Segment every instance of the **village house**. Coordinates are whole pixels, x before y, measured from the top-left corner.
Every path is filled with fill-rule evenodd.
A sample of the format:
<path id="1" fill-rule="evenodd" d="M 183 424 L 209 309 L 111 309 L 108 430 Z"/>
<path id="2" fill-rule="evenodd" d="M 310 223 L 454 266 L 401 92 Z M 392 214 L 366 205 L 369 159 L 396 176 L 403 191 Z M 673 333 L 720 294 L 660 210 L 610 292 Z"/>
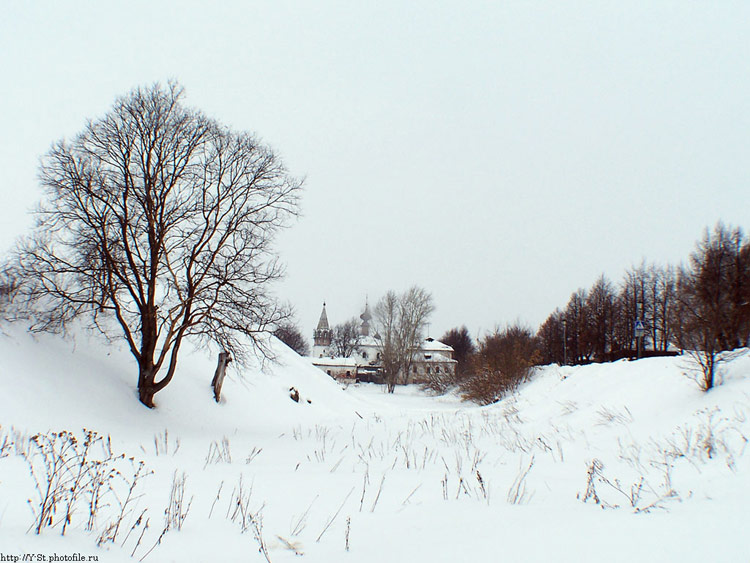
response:
<path id="1" fill-rule="evenodd" d="M 362 381 L 383 383 L 383 373 L 380 352 L 381 347 L 379 334 L 371 334 L 372 316 L 366 303 L 361 319 L 359 344 L 349 357 L 338 357 L 332 346 L 333 332 L 328 321 L 325 302 L 317 326 L 313 333 L 312 363 L 335 379 L 347 382 Z M 453 348 L 432 338 L 428 337 L 422 341 L 420 348 L 414 355 L 411 372 L 408 377 L 408 383 L 426 383 L 433 376 L 449 376 L 455 374 L 457 361 L 453 359 Z"/>

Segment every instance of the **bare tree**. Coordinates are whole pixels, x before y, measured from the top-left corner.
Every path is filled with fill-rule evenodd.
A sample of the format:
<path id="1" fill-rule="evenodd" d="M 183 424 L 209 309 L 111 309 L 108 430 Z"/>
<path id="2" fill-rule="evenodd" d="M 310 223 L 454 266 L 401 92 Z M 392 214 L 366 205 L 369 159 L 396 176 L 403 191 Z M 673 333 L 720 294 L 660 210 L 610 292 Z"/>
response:
<path id="1" fill-rule="evenodd" d="M 375 337 L 378 342 L 380 352 L 379 352 L 388 391 L 391 394 L 395 389 L 396 379 L 401 368 L 400 358 L 399 325 L 399 297 L 394 291 L 389 290 L 376 305 L 374 311 L 374 317 L 376 325 L 376 332 Z"/>
<path id="2" fill-rule="evenodd" d="M 559 362 L 567 356 L 576 364 L 593 359 L 614 359 L 633 354 L 638 343 L 635 332 L 636 320 L 643 321 L 645 332 L 643 345 L 651 344 L 653 351 L 650 355 L 671 355 L 670 345 L 677 343 L 683 348 L 702 351 L 699 361 L 705 368 L 706 385 L 712 385 L 714 359 L 711 350 L 716 353 L 750 345 L 750 242 L 741 229 L 728 227 L 719 222 L 711 233 L 707 230 L 691 256 L 689 266 L 681 268 L 642 263 L 627 270 L 617 294 L 604 276 L 600 277 L 588 292 L 580 289 L 572 295 L 564 311 L 557 310 L 545 320 L 537 332 L 544 362 Z"/>
<path id="3" fill-rule="evenodd" d="M 362 341 L 362 335 L 360 329 L 360 324 L 355 316 L 349 320 L 341 324 L 334 326 L 332 330 L 331 347 L 335 356 L 345 358 L 351 357 L 354 352 L 356 352 Z"/>
<path id="4" fill-rule="evenodd" d="M 300 355 L 303 356 L 307 356 L 310 354 L 310 350 L 308 342 L 297 325 L 289 321 L 284 323 L 283 323 L 274 330 L 273 333 L 276 337 Z"/>
<path id="5" fill-rule="evenodd" d="M 632 267 L 625 273 L 619 297 L 620 313 L 617 325 L 617 339 L 620 344 L 630 350 L 635 350 L 638 344 L 635 332 L 635 320 L 642 320 L 647 329 L 643 337 L 642 347 L 646 347 L 650 338 L 654 304 L 650 293 L 646 290 L 651 284 L 652 270 L 647 267 L 644 260 L 638 267 Z"/>
<path id="6" fill-rule="evenodd" d="M 376 305 L 374 314 L 381 357 L 388 392 L 393 393 L 399 377 L 407 384 L 415 354 L 419 351 L 423 338 L 423 331 L 428 319 L 434 308 L 432 297 L 425 289 L 414 286 L 401 295 L 390 290 Z"/>
<path id="7" fill-rule="evenodd" d="M 0 320 L 10 320 L 9 317 L 10 304 L 14 295 L 18 288 L 18 281 L 14 273 L 11 272 L 11 268 L 5 264 L 0 270 Z"/>
<path id="8" fill-rule="evenodd" d="M 589 339 L 594 356 L 598 361 L 602 361 L 607 353 L 611 351 L 614 339 L 614 317 L 616 305 L 616 297 L 611 282 L 602 274 L 588 293 L 585 308 L 588 313 L 589 323 Z"/>
<path id="9" fill-rule="evenodd" d="M 652 337 L 655 351 L 666 352 L 674 335 L 673 321 L 676 302 L 676 270 L 672 265 L 658 266 L 653 265 L 651 269 L 649 284 L 650 301 L 653 305 L 653 317 L 651 321 Z"/>
<path id="10" fill-rule="evenodd" d="M 678 345 L 685 350 L 696 362 L 700 366 L 701 376 L 698 382 L 702 390 L 707 391 L 714 387 L 716 375 L 717 361 L 720 351 L 718 327 L 715 317 L 715 312 L 705 303 L 701 299 L 697 281 L 690 269 L 684 267 L 679 273 L 677 285 L 678 293 L 677 304 L 675 314 L 675 329 Z"/>
<path id="11" fill-rule="evenodd" d="M 726 229 L 729 236 L 729 253 L 731 257 L 731 262 L 728 271 L 729 311 L 727 326 L 725 333 L 727 338 L 725 345 L 727 349 L 750 346 L 750 241 L 740 228 Z M 721 228 L 720 224 L 717 228 L 717 238 Z"/>
<path id="12" fill-rule="evenodd" d="M 566 349 L 565 351 L 566 328 L 563 323 L 566 314 L 558 308 L 541 324 L 537 332 L 537 339 L 542 362 L 546 364 L 557 363 L 561 365 L 565 362 Z"/>
<path id="13" fill-rule="evenodd" d="M 568 354 L 569 360 L 576 364 L 585 363 L 590 361 L 593 350 L 591 339 L 591 318 L 589 308 L 587 307 L 588 293 L 585 289 L 579 288 L 579 290 L 572 294 L 565 311 L 565 319 L 567 323 L 567 329 L 566 333 Z"/>
<path id="14" fill-rule="evenodd" d="M 708 230 L 691 255 L 689 265 L 680 270 L 677 286 L 676 331 L 679 345 L 690 353 L 701 367 L 702 374 L 701 387 L 707 391 L 715 385 L 717 366 L 720 360 L 720 352 L 730 350 L 748 344 L 750 321 L 747 308 L 750 301 L 750 254 L 750 246 L 739 229 L 732 230 L 719 223 L 711 234 Z"/>
<path id="15" fill-rule="evenodd" d="M 467 327 L 464 325 L 459 328 L 454 328 L 445 333 L 440 339 L 440 341 L 452 347 L 454 352 L 453 357 L 457 362 L 455 377 L 459 380 L 467 374 L 472 356 L 476 353 L 476 347 Z"/>
<path id="16" fill-rule="evenodd" d="M 169 384 L 175 373 L 179 351 L 184 337 L 193 336 L 213 341 L 239 361 L 251 349 L 263 351 L 262 335 L 288 314 L 276 304 L 268 288 L 283 272 L 271 245 L 275 234 L 296 212 L 300 182 L 290 176 L 278 157 L 249 134 L 235 132 L 180 103 L 182 88 L 173 84 L 137 89 L 119 99 L 103 118 L 90 122 L 72 142 L 59 141 L 42 159 L 40 177 L 48 196 L 36 213 L 38 225 L 32 235 L 21 244 L 17 253 L 25 295 L 37 303 L 32 315 L 37 329 L 59 329 L 75 317 L 85 315 L 108 334 L 118 329 L 139 365 L 138 388 L 141 403 L 152 408 L 154 395 Z"/>

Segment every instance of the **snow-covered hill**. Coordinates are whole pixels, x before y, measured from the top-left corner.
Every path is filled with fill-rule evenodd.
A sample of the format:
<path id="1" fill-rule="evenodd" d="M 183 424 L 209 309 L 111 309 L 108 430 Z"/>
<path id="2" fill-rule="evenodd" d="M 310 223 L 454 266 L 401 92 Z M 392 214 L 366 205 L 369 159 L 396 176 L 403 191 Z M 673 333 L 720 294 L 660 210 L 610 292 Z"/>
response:
<path id="1" fill-rule="evenodd" d="M 95 555 L 102 561 L 292 561 L 302 556 L 306 561 L 590 561 L 747 561 L 750 550 L 744 531 L 750 497 L 750 458 L 746 451 L 750 428 L 750 353 L 744 352 L 725 365 L 722 385 L 704 394 L 690 378 L 692 366 L 687 356 L 581 367 L 545 366 L 514 396 L 482 409 L 454 397 L 431 397 L 409 386 L 389 396 L 375 385 L 354 385 L 344 389 L 279 342 L 272 343 L 280 363 L 230 372 L 221 405 L 214 403 L 209 385 L 217 358 L 205 350 L 187 349 L 173 383 L 157 396 L 158 409 L 148 411 L 135 397 L 136 366 L 126 351 L 95 338 L 32 337 L 17 327 L 4 327 L 0 351 L 0 554 Z M 59 489 L 54 511 L 46 509 L 47 483 L 66 475 L 73 479 Z M 43 447 L 65 448 L 66 468 L 44 463 Z M 95 432 L 85 460 L 74 455 L 85 450 L 84 428 Z M 41 509 L 46 511 L 40 536 L 33 532 Z M 290 400 L 290 387 L 300 391 L 300 402 Z M 116 470 L 109 479 L 96 467 Z"/>

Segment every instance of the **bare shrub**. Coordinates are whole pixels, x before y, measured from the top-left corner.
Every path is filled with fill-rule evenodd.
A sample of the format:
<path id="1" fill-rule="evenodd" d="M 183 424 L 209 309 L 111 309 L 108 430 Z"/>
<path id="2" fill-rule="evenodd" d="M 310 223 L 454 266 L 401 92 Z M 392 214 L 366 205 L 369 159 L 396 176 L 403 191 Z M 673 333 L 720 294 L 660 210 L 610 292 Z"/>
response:
<path id="1" fill-rule="evenodd" d="M 178 477 L 176 470 L 173 477 L 170 494 L 169 502 L 165 511 L 165 532 L 174 529 L 181 530 L 189 512 L 192 502 L 192 498 L 186 502 L 185 497 L 185 487 L 187 478 L 184 472 Z"/>
<path id="2" fill-rule="evenodd" d="M 621 504 L 616 499 L 624 499 L 629 507 L 635 512 L 649 512 L 655 509 L 666 509 L 665 502 L 669 500 L 679 499 L 679 495 L 671 487 L 670 473 L 672 465 L 670 460 L 665 457 L 662 469 L 666 471 L 664 483 L 664 491 L 660 492 L 648 482 L 647 475 L 639 474 L 629 486 L 618 478 L 611 478 L 605 475 L 603 462 L 596 458 L 592 460 L 587 469 L 586 491 L 582 497 L 579 493 L 576 497 L 585 503 L 590 499 L 603 508 L 620 508 Z M 652 462 L 653 466 L 658 466 Z M 602 489 L 607 495 L 603 494 Z"/>
<path id="3" fill-rule="evenodd" d="M 174 456 L 180 448 L 180 442 L 179 438 L 170 438 L 168 431 L 166 428 L 163 433 L 159 433 L 155 434 L 153 443 L 154 447 L 154 452 L 156 456 L 165 455 L 170 455 Z M 146 452 L 145 448 L 141 447 L 142 451 Z"/>
<path id="4" fill-rule="evenodd" d="M 497 329 L 479 341 L 479 348 L 474 360 L 472 374 L 461 383 L 461 389 L 464 399 L 487 405 L 497 401 L 507 394 L 512 392 L 529 377 L 533 366 L 537 363 L 540 357 L 537 347 L 537 342 L 531 330 L 518 325 L 513 325 L 501 330 Z"/>
<path id="5" fill-rule="evenodd" d="M 245 463 L 249 464 L 262 452 L 263 448 L 258 448 L 254 446 L 246 458 Z"/>
<path id="6" fill-rule="evenodd" d="M 457 377 L 457 373 L 446 368 L 438 370 L 432 369 L 426 376 L 426 380 L 422 385 L 422 389 L 438 394 L 444 394 L 449 390 L 456 385 L 458 381 Z"/>
<path id="7" fill-rule="evenodd" d="M 147 552 L 141 557 L 139 561 L 145 560 L 162 541 L 168 532 L 174 529 L 181 530 L 189 512 L 192 501 L 192 496 L 189 501 L 185 502 L 185 486 L 187 478 L 184 472 L 179 477 L 175 469 L 170 490 L 170 497 L 166 508 L 164 511 L 164 523 L 161 531 L 155 542 Z M 133 552 L 134 554 L 143 536 L 143 532 Z M 143 531 L 144 532 L 148 527 L 148 521 Z"/>
<path id="8" fill-rule="evenodd" d="M 205 460 L 204 469 L 210 464 L 225 463 L 232 463 L 229 440 L 225 437 L 223 437 L 221 443 L 215 441 L 211 443 Z"/>
<path id="9" fill-rule="evenodd" d="M 623 406 L 622 410 L 619 410 L 614 407 L 610 408 L 603 406 L 596 412 L 599 417 L 598 425 L 607 425 L 615 423 L 625 425 L 633 422 L 633 417 L 631 412 L 627 406 Z"/>
<path id="10" fill-rule="evenodd" d="M 135 504 L 141 495 L 136 494 L 136 488 L 141 478 L 154 472 L 146 469 L 144 462 L 140 461 L 136 464 L 134 460 L 130 457 L 132 477 L 127 480 L 121 472 L 117 472 L 116 476 L 123 480 L 127 488 L 123 501 L 115 494 L 115 502 L 119 507 L 119 511 L 115 513 L 113 518 L 100 535 L 97 541 L 97 545 L 109 542 L 115 543 L 125 521 L 133 513 Z M 93 530 L 96 513 L 94 509 L 99 503 L 101 498 L 103 479 L 96 479 L 91 489 L 89 497 L 90 516 L 87 526 L 87 530 Z M 131 526 L 122 544 L 124 544 L 132 532 L 144 523 L 144 516 L 147 511 L 145 508 L 132 522 Z M 103 466 L 99 465 L 95 470 L 102 473 Z"/>
<path id="11" fill-rule="evenodd" d="M 721 412 L 717 409 L 698 411 L 698 424 L 681 426 L 667 441 L 668 447 L 662 448 L 674 457 L 684 457 L 695 462 L 704 462 L 715 459 L 722 459 L 730 470 L 736 471 L 736 459 L 743 455 L 747 447 L 749 440 L 734 420 L 721 416 Z"/>
<path id="12" fill-rule="evenodd" d="M 319 495 L 317 495 L 311 502 L 307 509 L 299 516 L 294 516 L 291 523 L 290 528 L 291 536 L 298 536 L 306 528 L 307 524 L 307 519 L 312 507 L 319 497 Z"/>
<path id="13" fill-rule="evenodd" d="M 525 466 L 521 463 L 519 467 L 519 471 L 510 488 L 507 495 L 507 501 L 511 504 L 523 504 L 528 502 L 534 494 L 527 491 L 526 484 L 526 480 L 534 464 L 535 459 L 533 455 L 527 466 Z"/>
<path id="14" fill-rule="evenodd" d="M 346 496 L 342 502 L 338 509 L 329 519 L 317 538 L 316 537 L 316 542 L 320 542 L 323 536 L 334 522 L 346 503 L 350 496 L 354 492 L 355 488 L 353 487 Z M 379 489 L 378 494 L 374 502 L 371 511 L 373 513 L 378 499 L 380 495 L 380 491 L 382 490 L 382 485 L 385 479 L 385 474 L 381 482 L 381 489 Z"/>
<path id="15" fill-rule="evenodd" d="M 249 489 L 245 488 L 242 475 L 240 475 L 238 483 L 234 488 L 230 499 L 226 517 L 239 525 L 243 533 L 251 529 L 254 538 L 258 545 L 259 551 L 264 557 L 268 563 L 270 563 L 270 558 L 263 534 L 263 522 L 262 511 L 265 506 L 265 502 L 256 510 L 251 510 L 250 503 L 253 489 L 252 484 Z"/>
<path id="16" fill-rule="evenodd" d="M 130 512 L 131 503 L 137 496 L 135 491 L 141 479 L 150 473 L 141 462 L 136 463 L 134 458 L 113 454 L 110 438 L 105 439 L 94 431 L 84 429 L 81 437 L 67 431 L 33 435 L 29 440 L 31 447 L 18 449 L 18 453 L 27 461 L 35 485 L 36 501 L 29 500 L 29 505 L 34 515 L 34 522 L 31 527 L 39 535 L 45 528 L 60 525 L 62 536 L 75 521 L 78 513 L 82 514 L 81 523 L 87 531 L 95 531 L 101 508 L 111 509 L 116 504 L 119 509 L 110 515 L 112 519 L 101 537 L 114 541 L 124 520 Z M 132 476 L 127 477 L 124 464 L 133 466 Z M 126 499 L 120 503 L 119 498 Z"/>

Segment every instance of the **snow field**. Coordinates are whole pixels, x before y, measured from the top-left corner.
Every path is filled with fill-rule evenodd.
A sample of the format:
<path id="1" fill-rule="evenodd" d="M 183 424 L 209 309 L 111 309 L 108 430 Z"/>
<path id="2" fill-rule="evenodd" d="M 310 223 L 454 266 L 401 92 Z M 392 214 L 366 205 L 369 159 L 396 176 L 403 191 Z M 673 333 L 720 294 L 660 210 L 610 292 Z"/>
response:
<path id="1" fill-rule="evenodd" d="M 305 561 L 474 561 L 698 560 L 745 561 L 750 551 L 744 532 L 750 488 L 746 437 L 750 436 L 750 355 L 746 352 L 725 365 L 723 385 L 704 395 L 691 380 L 688 357 L 655 359 L 580 367 L 545 366 L 513 396 L 488 407 L 476 407 L 449 396 L 433 398 L 410 386 L 388 396 L 376 385 L 353 385 L 345 390 L 280 344 L 274 343 L 280 363 L 228 375 L 222 404 L 214 404 L 209 386 L 217 356 L 204 350 L 189 350 L 173 383 L 157 397 L 158 408 L 150 412 L 134 400 L 134 364 L 125 352 L 82 337 L 73 344 L 54 337 L 34 339 L 19 331 L 1 338 L 0 455 L 0 551 L 98 554 L 101 561 L 291 561 L 303 557 Z M 41 457 L 29 437 L 66 429 L 82 440 L 82 427 L 99 433 L 95 454 L 105 459 L 108 439 L 119 472 L 90 526 L 83 492 L 62 538 L 63 504 L 38 537 L 30 530 L 39 496 L 26 459 L 43 475 Z M 128 501 L 128 493 L 140 460 L 144 466 Z M 290 386 L 301 392 L 299 404 L 289 398 Z M 119 520 L 121 525 L 113 542 L 111 526 Z"/>

